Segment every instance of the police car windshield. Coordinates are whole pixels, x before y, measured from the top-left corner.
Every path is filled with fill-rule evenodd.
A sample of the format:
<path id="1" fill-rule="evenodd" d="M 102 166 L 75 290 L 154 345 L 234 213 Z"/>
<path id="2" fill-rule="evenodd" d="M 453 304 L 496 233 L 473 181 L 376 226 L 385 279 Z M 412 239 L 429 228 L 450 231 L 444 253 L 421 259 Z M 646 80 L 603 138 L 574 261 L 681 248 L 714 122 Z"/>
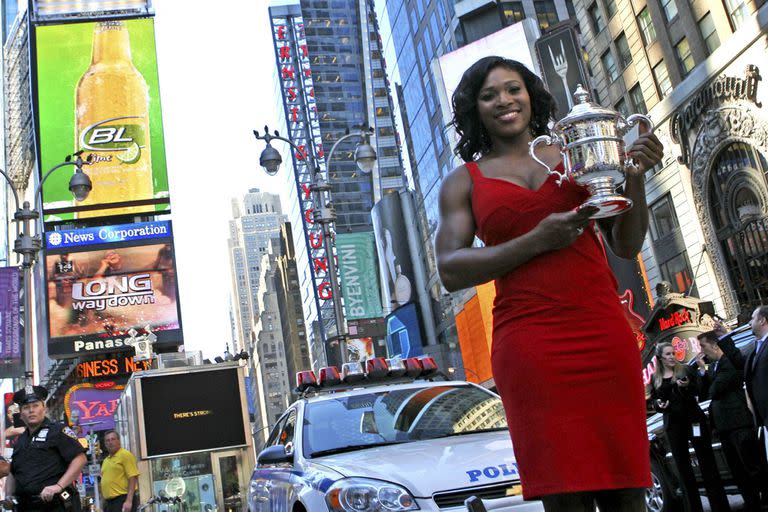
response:
<path id="1" fill-rule="evenodd" d="M 471 385 L 443 385 L 430 387 L 399 387 L 307 403 L 304 414 L 303 443 L 305 457 L 309 458 L 385 445 L 434 439 L 453 435 L 477 433 L 507 428 L 502 402 L 494 395 Z"/>

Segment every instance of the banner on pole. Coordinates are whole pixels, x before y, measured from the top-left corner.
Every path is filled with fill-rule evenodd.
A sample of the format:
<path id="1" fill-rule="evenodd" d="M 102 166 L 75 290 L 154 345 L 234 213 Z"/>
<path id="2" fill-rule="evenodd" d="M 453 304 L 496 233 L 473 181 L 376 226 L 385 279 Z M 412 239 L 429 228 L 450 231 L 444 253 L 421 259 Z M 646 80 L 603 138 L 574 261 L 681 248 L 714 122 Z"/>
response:
<path id="1" fill-rule="evenodd" d="M 20 272 L 18 267 L 0 267 L 0 378 L 13 378 L 23 376 L 24 372 L 21 347 L 20 290 Z"/>
<path id="2" fill-rule="evenodd" d="M 339 264 L 344 308 L 347 320 L 380 317 L 382 312 L 377 271 L 374 232 L 367 231 L 354 233 L 336 233 L 336 245 Z"/>

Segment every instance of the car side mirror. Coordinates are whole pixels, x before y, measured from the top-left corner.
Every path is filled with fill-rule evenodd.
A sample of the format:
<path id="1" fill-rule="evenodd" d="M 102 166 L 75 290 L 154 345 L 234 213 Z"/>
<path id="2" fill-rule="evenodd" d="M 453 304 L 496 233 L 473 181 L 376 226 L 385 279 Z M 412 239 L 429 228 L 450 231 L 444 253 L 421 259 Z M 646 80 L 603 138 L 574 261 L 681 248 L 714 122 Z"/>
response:
<path id="1" fill-rule="evenodd" d="M 261 465 L 264 464 L 271 465 L 269 464 L 293 463 L 293 453 L 288 453 L 284 445 L 280 445 L 271 446 L 261 451 L 257 458 L 257 463 Z"/>

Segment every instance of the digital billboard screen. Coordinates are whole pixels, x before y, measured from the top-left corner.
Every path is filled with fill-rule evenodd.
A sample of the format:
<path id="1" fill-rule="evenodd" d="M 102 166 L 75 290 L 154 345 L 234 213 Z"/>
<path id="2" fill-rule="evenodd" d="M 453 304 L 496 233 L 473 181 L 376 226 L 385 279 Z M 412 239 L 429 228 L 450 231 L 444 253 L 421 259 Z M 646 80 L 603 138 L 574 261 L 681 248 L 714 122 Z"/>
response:
<path id="1" fill-rule="evenodd" d="M 157 345 L 177 345 L 183 342 L 180 318 L 174 252 L 169 221 L 154 222 L 50 232 L 46 233 L 46 270 L 49 346 L 49 355 L 54 358 L 64 358 L 113 351 L 129 344 L 131 329 L 140 334 L 154 334 Z"/>
<path id="2" fill-rule="evenodd" d="M 43 185 L 43 206 L 47 222 L 138 213 L 165 211 L 170 209 L 156 55 L 153 19 L 131 19 L 43 26 L 35 26 L 37 107 L 40 149 L 40 171 L 44 173 L 64 160 L 66 156 L 80 150 L 94 156 L 94 163 L 84 168 L 93 183 L 93 189 L 85 201 L 75 201 L 67 188 L 71 173 L 61 169 L 50 175 Z"/>
<path id="3" fill-rule="evenodd" d="M 387 334 L 386 339 L 389 358 L 397 356 L 405 358 L 423 355 L 423 333 L 418 309 L 416 303 L 409 303 L 392 312 L 386 319 L 387 329 Z"/>
<path id="4" fill-rule="evenodd" d="M 140 378 L 144 428 L 146 443 L 146 456 L 150 457 L 246 445 L 242 400 L 242 390 L 237 368 L 226 369 L 147 377 Z"/>

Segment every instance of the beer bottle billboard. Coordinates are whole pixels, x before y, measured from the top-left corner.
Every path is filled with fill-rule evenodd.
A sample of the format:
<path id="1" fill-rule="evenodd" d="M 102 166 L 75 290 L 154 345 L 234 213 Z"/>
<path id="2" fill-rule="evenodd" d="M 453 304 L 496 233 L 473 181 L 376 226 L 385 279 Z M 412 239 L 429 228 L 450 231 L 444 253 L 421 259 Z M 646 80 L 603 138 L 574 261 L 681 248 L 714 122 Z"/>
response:
<path id="1" fill-rule="evenodd" d="M 87 170 L 94 187 L 85 201 L 78 201 L 76 205 L 84 205 L 119 202 L 123 198 L 147 198 L 153 195 L 151 152 L 149 141 L 148 105 L 149 99 L 146 81 L 132 63 L 129 36 L 125 23 L 121 21 L 106 21 L 95 24 L 91 64 L 78 83 L 75 94 L 76 135 L 75 148 L 93 154 L 93 163 Z M 141 213 L 141 207 L 113 209 L 113 214 Z M 82 210 L 77 213 L 77 218 L 87 218 L 95 215 L 90 210 Z"/>
<path id="2" fill-rule="evenodd" d="M 83 169 L 93 181 L 93 189 L 85 201 L 75 201 L 67 188 L 72 169 L 57 171 L 48 178 L 43 187 L 43 204 L 46 222 L 132 214 L 163 212 L 169 209 L 168 191 L 153 26 L 152 19 L 132 19 L 35 27 L 40 140 L 40 171 L 44 173 L 76 150 L 93 156 L 93 163 Z"/>

